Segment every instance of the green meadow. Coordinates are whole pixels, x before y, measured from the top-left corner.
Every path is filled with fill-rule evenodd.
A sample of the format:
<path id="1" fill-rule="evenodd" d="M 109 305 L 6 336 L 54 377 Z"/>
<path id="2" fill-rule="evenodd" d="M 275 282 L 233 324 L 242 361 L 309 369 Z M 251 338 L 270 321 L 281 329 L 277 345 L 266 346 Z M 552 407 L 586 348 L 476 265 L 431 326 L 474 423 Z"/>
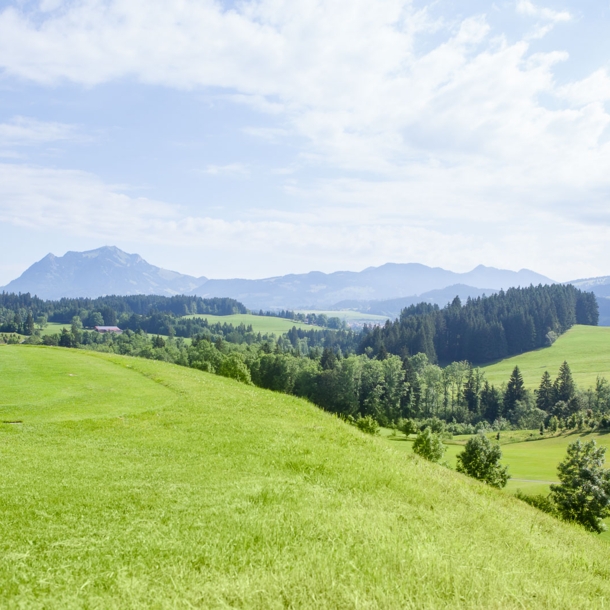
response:
<path id="1" fill-rule="evenodd" d="M 610 546 L 597 536 L 558 521 L 501 492 L 409 454 L 382 438 L 369 437 L 303 400 L 247 386 L 225 378 L 160 362 L 71 349 L 18 345 L 0 347 L 0 421 L 0 442 L 0 583 L 0 607 L 17 608 L 599 608 L 610 599 Z"/>
<path id="2" fill-rule="evenodd" d="M 237 314 L 225 316 L 220 316 L 204 314 L 197 314 L 184 317 L 189 318 L 200 318 L 207 319 L 210 324 L 224 323 L 236 326 L 243 324 L 247 326 L 251 325 L 254 332 L 264 334 L 272 334 L 280 335 L 288 332 L 294 327 L 310 330 L 314 329 L 318 329 L 318 327 L 282 318 L 269 316 L 261 316 L 249 314 Z"/>
<path id="3" fill-rule="evenodd" d="M 559 337 L 552 346 L 503 360 L 483 368 L 487 379 L 492 383 L 498 385 L 507 382 L 514 367 L 518 365 L 522 373 L 525 384 L 531 389 L 537 388 L 544 371 L 548 370 L 553 378 L 557 375 L 558 370 L 563 361 L 568 360 L 575 381 L 582 389 L 594 386 L 598 376 L 603 376 L 610 380 L 610 327 L 598 327 L 577 325 Z"/>
<path id="4" fill-rule="evenodd" d="M 579 439 L 583 442 L 595 440 L 597 444 L 605 447 L 609 450 L 607 456 L 607 464 L 610 468 L 610 433 L 574 433 L 540 439 L 539 431 L 526 431 L 502 432 L 500 440 L 502 447 L 502 463 L 508 466 L 511 477 L 504 491 L 511 494 L 520 489 L 523 493 L 548 495 L 551 483 L 559 483 L 557 476 L 557 466 L 565 458 L 568 445 Z M 451 468 L 455 468 L 457 455 L 463 450 L 469 436 L 457 436 L 446 443 L 447 449 L 444 460 Z M 413 437 L 407 440 L 402 433 L 392 437 L 390 430 L 384 429 L 381 434 L 389 440 L 394 448 L 411 454 Z M 610 543 L 610 531 L 602 533 L 601 537 Z M 489 439 L 496 441 L 496 433 L 489 433 Z M 609 519 L 606 525 L 610 525 Z"/>
<path id="5" fill-rule="evenodd" d="M 375 325 L 383 325 L 388 319 L 388 317 L 379 315 L 363 313 L 351 310 L 298 310 L 298 313 L 313 313 L 317 315 L 323 314 L 330 318 L 331 317 L 337 317 L 349 323 L 353 323 Z"/>

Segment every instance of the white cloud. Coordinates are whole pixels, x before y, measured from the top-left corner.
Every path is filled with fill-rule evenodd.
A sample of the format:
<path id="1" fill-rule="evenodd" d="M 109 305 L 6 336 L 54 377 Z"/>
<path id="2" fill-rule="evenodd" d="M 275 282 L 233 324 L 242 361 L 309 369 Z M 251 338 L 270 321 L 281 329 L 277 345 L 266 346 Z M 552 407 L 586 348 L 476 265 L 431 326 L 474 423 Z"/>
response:
<path id="1" fill-rule="evenodd" d="M 220 165 L 210 164 L 205 168 L 204 173 L 214 176 L 225 177 L 246 177 L 250 175 L 250 170 L 245 164 L 239 163 L 231 163 L 233 164 Z"/>
<path id="2" fill-rule="evenodd" d="M 509 252 L 511 268 L 531 267 L 559 280 L 582 276 L 583 263 L 592 275 L 601 274 L 610 231 L 606 217 L 604 223 L 589 223 L 558 217 L 554 210 L 528 209 L 528 202 L 506 200 L 500 205 L 478 206 L 470 203 L 471 197 L 466 184 L 454 199 L 459 205 L 445 203 L 452 184 L 410 192 L 410 183 L 383 183 L 378 190 L 366 182 L 345 182 L 340 190 L 334 181 L 314 192 L 295 192 L 305 205 L 296 214 L 261 208 L 234 221 L 218 217 L 212 209 L 196 215 L 179 206 L 129 195 L 123 186 L 106 184 L 91 174 L 0 163 L 0 223 L 42 233 L 92 239 L 97 243 L 136 243 L 146 247 L 190 248 L 191 256 L 200 256 L 207 263 L 198 273 L 231 276 L 248 274 L 252 277 L 319 268 L 328 272 L 339 268 L 356 269 L 389 261 L 401 262 L 416 261 L 462 271 L 472 268 L 482 261 L 489 265 L 506 266 Z M 386 201 L 401 201 L 402 205 L 389 205 Z M 209 260 L 219 261 L 210 270 Z M 576 248 L 581 258 L 572 256 Z"/>
<path id="3" fill-rule="evenodd" d="M 32 146 L 65 140 L 79 140 L 84 139 L 76 126 L 64 123 L 39 121 L 35 119 L 21 116 L 17 116 L 5 123 L 0 123 L 0 146 Z"/>
<path id="4" fill-rule="evenodd" d="M 293 174 L 286 191 L 309 208 L 305 217 L 265 209 L 237 222 L 181 211 L 165 204 L 129 198 L 87 174 L 55 174 L 29 168 L 9 180 L 15 193 L 1 204 L 4 221 L 100 233 L 124 230 L 105 214 L 102 222 L 90 220 L 103 205 L 130 215 L 127 226 L 144 240 L 237 247 L 241 252 L 265 252 L 282 247 L 367 264 L 375 256 L 465 267 L 482 262 L 501 265 L 509 258 L 520 266 L 535 267 L 562 280 L 577 273 L 573 262 L 575 247 L 590 269 L 605 262 L 610 184 L 610 144 L 606 137 L 610 116 L 604 104 L 610 97 L 610 79 L 605 68 L 582 80 L 557 86 L 554 75 L 555 64 L 570 60 L 564 51 L 532 53 L 528 34 L 513 42 L 493 31 L 484 15 L 476 15 L 442 27 L 406 0 L 301 0 L 264 0 L 245 2 L 228 11 L 212 0 L 165 2 L 158 0 L 81 0 L 48 13 L 7 8 L 0 13 L 0 64 L 8 75 L 53 85 L 67 80 L 89 86 L 125 78 L 187 90 L 219 87 L 227 98 L 274 117 L 280 125 L 248 128 L 247 133 L 276 143 L 291 135 L 303 142 L 299 163 L 334 171 L 334 177 L 303 182 Z M 538 21 L 540 29 L 571 20 L 571 15 L 519 0 L 516 11 Z M 212 164 L 203 171 L 216 176 L 247 176 L 248 166 Z M 422 52 L 418 43 L 434 30 L 438 43 Z M 75 187 L 76 197 L 62 187 L 62 181 Z M 548 266 L 549 251 L 556 262 Z"/>
<path id="5" fill-rule="evenodd" d="M 571 14 L 567 11 L 555 11 L 551 9 L 542 7 L 535 5 L 529 0 L 518 0 L 517 5 L 517 11 L 522 14 L 553 22 L 566 22 L 571 20 L 572 18 Z"/>

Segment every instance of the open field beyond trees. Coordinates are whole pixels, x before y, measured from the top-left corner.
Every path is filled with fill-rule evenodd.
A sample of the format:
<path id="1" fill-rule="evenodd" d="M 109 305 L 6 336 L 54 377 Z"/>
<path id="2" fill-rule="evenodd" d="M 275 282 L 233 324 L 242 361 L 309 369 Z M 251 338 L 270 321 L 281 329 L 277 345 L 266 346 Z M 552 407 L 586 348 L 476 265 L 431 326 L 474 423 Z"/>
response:
<path id="1" fill-rule="evenodd" d="M 558 338 L 552 346 L 515 356 L 483 368 L 486 378 L 495 385 L 507 382 L 513 369 L 517 365 L 521 371 L 526 387 L 533 389 L 538 387 L 544 370 L 548 370 L 552 378 L 556 376 L 562 362 L 567 361 L 571 369 L 574 380 L 580 388 L 585 389 L 594 386 L 598 376 L 610 379 L 610 327 L 603 327 L 576 325 Z"/>
<path id="2" fill-rule="evenodd" d="M 197 314 L 184 317 L 189 318 L 198 318 L 207 319 L 209 324 L 229 324 L 236 326 L 243 324 L 247 326 L 251 325 L 253 332 L 264 334 L 272 334 L 280 335 L 286 333 L 294 327 L 310 330 L 320 328 L 318 327 L 287 319 L 269 316 L 262 316 L 250 314 L 237 314 L 224 316 L 220 316 L 204 314 Z"/>
<path id="3" fill-rule="evenodd" d="M 265 391 L 217 376 L 161 362 L 62 348 L 12 345 L 0 347 L 0 420 L 0 434 L 0 459 L 4 466 L 0 486 L 0 603 L 4 607 L 70 607 L 413 608 L 599 608 L 610 596 L 610 546 L 598 537 L 561 522 L 497 490 L 393 448 L 387 440 L 370 437 L 300 399 Z"/>

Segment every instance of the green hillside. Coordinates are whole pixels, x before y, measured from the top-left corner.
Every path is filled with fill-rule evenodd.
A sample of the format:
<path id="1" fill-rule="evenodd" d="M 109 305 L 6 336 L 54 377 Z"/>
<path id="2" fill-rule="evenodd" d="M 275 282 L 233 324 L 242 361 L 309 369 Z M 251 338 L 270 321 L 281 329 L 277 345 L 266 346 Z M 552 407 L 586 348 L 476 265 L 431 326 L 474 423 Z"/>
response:
<path id="1" fill-rule="evenodd" d="M 527 387 L 532 388 L 538 387 L 542 375 L 545 369 L 554 377 L 563 361 L 567 360 L 572 371 L 574 379 L 579 386 L 583 388 L 594 386 L 597 376 L 603 376 L 610 380 L 610 327 L 581 326 L 577 325 L 558 338 L 556 342 L 550 347 L 522 354 L 483 368 L 487 379 L 492 383 L 499 385 L 507 382 L 514 367 L 518 365 L 523 375 L 524 381 Z"/>
<path id="2" fill-rule="evenodd" d="M 220 316 L 204 314 L 197 314 L 184 317 L 189 318 L 200 318 L 207 319 L 210 324 L 224 323 L 236 326 L 240 324 L 251 325 L 254 332 L 265 334 L 269 334 L 273 333 L 277 335 L 284 334 L 294 327 L 306 329 L 310 330 L 315 329 L 319 329 L 318 327 L 283 318 L 268 316 L 263 316 L 248 314 L 237 314 L 225 316 Z"/>
<path id="3" fill-rule="evenodd" d="M 168 608 L 594 608 L 610 597 L 610 546 L 597 537 L 545 515 L 499 491 L 395 449 L 384 439 L 368 437 L 302 400 L 240 384 L 224 378 L 160 362 L 75 350 L 27 346 L 0 346 L 0 420 L 14 422 L 0 424 L 0 569 L 0 606 L 36 608 Z"/>

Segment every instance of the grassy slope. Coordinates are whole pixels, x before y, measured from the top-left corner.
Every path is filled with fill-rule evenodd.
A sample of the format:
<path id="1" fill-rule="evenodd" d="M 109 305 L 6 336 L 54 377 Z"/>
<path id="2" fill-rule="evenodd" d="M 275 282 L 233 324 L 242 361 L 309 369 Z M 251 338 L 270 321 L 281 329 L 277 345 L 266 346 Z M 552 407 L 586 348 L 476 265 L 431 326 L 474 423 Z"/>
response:
<path id="1" fill-rule="evenodd" d="M 570 366 L 576 383 L 583 388 L 594 386 L 597 376 L 604 376 L 610 380 L 610 327 L 575 326 L 564 334 L 550 347 L 530 352 L 510 358 L 484 368 L 487 379 L 497 385 L 507 382 L 515 365 L 519 366 L 526 384 L 530 388 L 538 387 L 543 372 L 548 369 L 551 376 L 555 377 L 562 362 L 566 359 Z"/>
<path id="2" fill-rule="evenodd" d="M 550 491 L 550 483 L 558 483 L 557 466 L 565 457 L 568 444 L 579 440 L 586 442 L 593 439 L 600 445 L 610 450 L 610 433 L 602 433 L 583 434 L 577 433 L 532 441 L 512 442 L 507 438 L 512 437 L 538 436 L 538 431 L 503 432 L 501 440 L 502 448 L 502 463 L 508 466 L 511 477 L 504 491 L 513 494 L 517 489 L 529 494 L 540 494 L 547 495 Z M 463 451 L 466 442 L 471 436 L 456 436 L 448 443 L 445 459 L 452 468 L 456 467 L 457 455 Z M 390 429 L 384 429 L 383 434 L 397 450 L 411 453 L 413 436 L 407 441 L 403 435 L 390 436 Z M 600 536 L 610 543 L 610 518 L 605 522 L 609 529 Z M 495 442 L 495 433 L 488 436 Z"/>
<path id="3" fill-rule="evenodd" d="M 198 314 L 184 317 L 191 318 L 197 317 L 207 319 L 210 324 L 219 323 L 223 323 L 232 324 L 236 326 L 243 323 L 245 326 L 252 325 L 254 332 L 267 333 L 284 334 L 294 327 L 306 329 L 310 330 L 315 329 L 319 329 L 319 327 L 309 325 L 282 318 L 267 316 L 261 316 L 249 314 L 238 314 L 226 316 L 219 316 L 203 314 Z"/>
<path id="4" fill-rule="evenodd" d="M 610 595 L 610 546 L 576 528 L 561 523 L 497 491 L 447 470 L 394 450 L 385 440 L 367 437 L 303 401 L 192 370 L 158 362 L 58 348 L 0 346 L 0 419 L 20 417 L 25 423 L 0 425 L 0 460 L 4 465 L 0 488 L 0 607 L 69 607 L 426 608 L 574 608 L 599 607 Z M 136 400 L 140 392 L 148 392 L 148 411 Z M 49 395 L 36 402 L 39 391 Z"/>

